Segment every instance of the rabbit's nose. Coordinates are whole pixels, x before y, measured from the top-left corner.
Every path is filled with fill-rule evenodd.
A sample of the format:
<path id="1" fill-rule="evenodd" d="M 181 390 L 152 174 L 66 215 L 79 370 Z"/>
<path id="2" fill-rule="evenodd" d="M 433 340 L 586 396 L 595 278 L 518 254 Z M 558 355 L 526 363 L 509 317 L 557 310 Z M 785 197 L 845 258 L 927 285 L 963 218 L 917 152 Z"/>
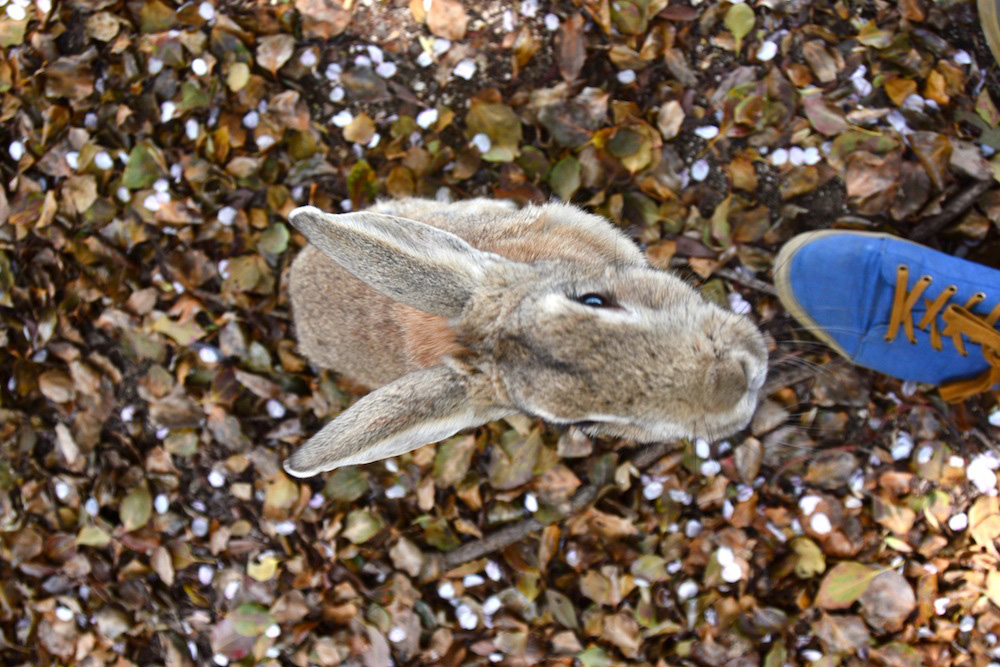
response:
<path id="1" fill-rule="evenodd" d="M 708 389 L 713 403 L 719 411 L 726 411 L 737 405 L 744 397 L 748 389 L 748 378 L 744 364 L 737 359 L 730 357 L 716 361 L 709 373 L 708 380 Z"/>

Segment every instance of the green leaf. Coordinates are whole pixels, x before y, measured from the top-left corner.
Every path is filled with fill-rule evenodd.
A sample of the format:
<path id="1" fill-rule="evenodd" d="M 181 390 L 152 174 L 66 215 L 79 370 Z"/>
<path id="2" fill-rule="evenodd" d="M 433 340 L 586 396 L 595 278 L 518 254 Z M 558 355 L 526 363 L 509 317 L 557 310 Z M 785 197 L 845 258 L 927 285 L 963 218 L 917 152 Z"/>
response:
<path id="1" fill-rule="evenodd" d="M 593 646 L 580 653 L 576 657 L 584 667 L 610 667 L 613 663 L 611 658 L 600 646 Z"/>
<path id="2" fill-rule="evenodd" d="M 122 179 L 122 185 L 128 189 L 135 190 L 152 186 L 155 181 L 163 175 L 157 156 L 145 144 L 137 144 L 132 150 L 129 155 L 128 163 L 125 168 Z"/>
<path id="3" fill-rule="evenodd" d="M 158 0 L 142 2 L 140 6 L 139 17 L 140 27 L 142 32 L 147 34 L 164 32 L 174 27 L 177 20 L 176 12 L 170 7 Z"/>
<path id="4" fill-rule="evenodd" d="M 377 178 L 375 173 L 368 162 L 362 159 L 353 165 L 347 177 L 348 194 L 355 210 L 362 208 L 373 200 L 377 192 Z"/>
<path id="5" fill-rule="evenodd" d="M 549 173 L 548 180 L 553 191 L 564 201 L 570 201 L 574 193 L 579 189 L 581 182 L 581 166 L 578 160 L 572 156 L 567 156 L 556 163 Z"/>
<path id="6" fill-rule="evenodd" d="M 482 132 L 490 138 L 492 148 L 481 158 L 490 162 L 510 162 L 520 154 L 518 146 L 522 138 L 521 120 L 508 105 L 496 103 L 486 103 L 473 98 L 466 116 L 469 137 Z"/>
<path id="7" fill-rule="evenodd" d="M 447 439 L 439 445 L 436 452 L 433 469 L 433 475 L 436 485 L 440 488 L 445 488 L 457 484 L 464 479 L 469 469 L 476 447 L 475 438 L 468 435 L 460 435 Z"/>
<path id="8" fill-rule="evenodd" d="M 732 231 L 729 219 L 732 201 L 732 195 L 727 195 L 716 207 L 710 220 L 712 237 L 724 247 L 728 247 L 732 245 Z"/>
<path id="9" fill-rule="evenodd" d="M 153 331 L 164 334 L 175 340 L 180 346 L 186 346 L 203 337 L 207 333 L 193 318 L 182 324 L 170 319 L 169 317 L 163 316 L 154 322 L 152 327 Z"/>
<path id="10" fill-rule="evenodd" d="M 228 613 L 226 618 L 231 624 L 236 633 L 245 637 L 257 637 L 263 634 L 270 626 L 274 625 L 275 621 L 268 609 L 259 604 L 245 603 Z"/>
<path id="11" fill-rule="evenodd" d="M 640 557 L 633 562 L 630 568 L 631 574 L 635 577 L 643 579 L 648 582 L 653 583 L 665 580 L 667 577 L 666 569 L 667 561 L 663 557 L 651 554 L 647 554 Z"/>
<path id="12" fill-rule="evenodd" d="M 384 523 L 378 515 L 364 510 L 355 510 L 350 513 L 347 518 L 347 525 L 343 532 L 344 537 L 345 537 L 354 544 L 360 544 L 365 542 L 373 537 L 384 527 Z"/>
<path id="13" fill-rule="evenodd" d="M 807 579 L 823 573 L 826 569 L 825 556 L 817 544 L 807 537 L 800 537 L 792 540 L 790 546 L 797 556 L 794 568 L 796 576 L 802 579 Z"/>
<path id="14" fill-rule="evenodd" d="M 642 136 L 637 132 L 629 128 L 619 128 L 610 139 L 607 144 L 608 151 L 614 156 L 620 158 L 625 158 L 633 155 L 639 151 L 642 146 L 643 140 Z"/>
<path id="15" fill-rule="evenodd" d="M 79 532 L 75 541 L 76 545 L 98 547 L 103 547 L 107 545 L 111 539 L 107 532 L 95 525 L 83 526 Z"/>
<path id="16" fill-rule="evenodd" d="M 208 108 L 210 101 L 208 94 L 204 91 L 195 83 L 191 81 L 185 81 L 181 87 L 181 97 L 180 101 L 177 105 L 177 115 L 182 115 L 194 110 Z"/>
<path id="17" fill-rule="evenodd" d="M 751 31 L 754 27 L 755 23 L 755 15 L 751 6 L 747 3 L 739 3 L 731 6 L 726 15 L 724 21 L 725 25 L 733 35 L 736 41 L 736 50 L 739 51 L 742 45 L 742 41 Z"/>
<path id="18" fill-rule="evenodd" d="M 26 18 L 19 21 L 12 20 L 4 16 L 0 21 L 0 47 L 4 48 L 12 46 L 18 46 L 23 43 L 29 19 Z"/>
<path id="19" fill-rule="evenodd" d="M 367 474 L 363 472 L 356 466 L 340 468 L 333 472 L 328 479 L 323 494 L 335 501 L 351 502 L 356 500 L 365 494 L 368 490 L 369 486 Z"/>
<path id="20" fill-rule="evenodd" d="M 248 83 L 250 78 L 250 68 L 245 62 L 234 62 L 227 71 L 226 80 L 227 85 L 232 92 L 238 92 L 244 88 Z"/>
<path id="21" fill-rule="evenodd" d="M 548 589 L 545 593 L 546 601 L 549 609 L 557 621 L 565 627 L 571 629 L 578 629 L 578 623 L 577 616 L 572 602 L 566 595 L 555 589 Z"/>
<path id="22" fill-rule="evenodd" d="M 287 248 L 290 235 L 288 228 L 281 222 L 270 225 L 260 236 L 257 245 L 258 249 L 273 255 L 278 255 L 284 252 Z"/>
<path id="23" fill-rule="evenodd" d="M 438 517 L 432 517 L 424 515 L 414 521 L 424 529 L 424 538 L 428 544 L 442 551 L 449 551 L 458 547 L 461 543 L 449 525 L 446 519 Z"/>
<path id="24" fill-rule="evenodd" d="M 149 521 L 152 511 L 152 499 L 149 491 L 144 485 L 133 489 L 122 501 L 120 509 L 120 515 L 125 532 L 130 532 L 142 527 Z"/>
<path id="25" fill-rule="evenodd" d="M 886 570 L 885 569 L 871 568 L 860 562 L 846 561 L 840 563 L 827 573 L 822 582 L 815 601 L 816 606 L 831 610 L 848 608 L 865 593 L 874 578 Z"/>
<path id="26" fill-rule="evenodd" d="M 765 658 L 764 667 L 783 667 L 787 662 L 787 650 L 785 647 L 784 643 L 779 640 L 777 643 L 775 643 Z"/>

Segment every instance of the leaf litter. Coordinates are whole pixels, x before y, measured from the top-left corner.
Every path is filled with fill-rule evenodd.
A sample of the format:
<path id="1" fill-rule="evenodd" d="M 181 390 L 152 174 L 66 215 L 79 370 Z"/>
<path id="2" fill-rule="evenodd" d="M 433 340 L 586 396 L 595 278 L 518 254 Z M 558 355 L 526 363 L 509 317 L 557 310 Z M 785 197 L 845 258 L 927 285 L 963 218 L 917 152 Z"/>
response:
<path id="1" fill-rule="evenodd" d="M 778 247 L 798 231 L 833 226 L 889 230 L 996 267 L 1000 256 L 999 81 L 969 3 L 865 3 L 601 1 L 497 3 L 444 0 L 378 3 L 303 0 L 283 4 L 98 0 L 84 3 L 11 2 L 0 19 L 4 189 L 0 190 L 0 648 L 5 663 L 150 664 L 583 664 L 984 664 L 1000 659 L 997 477 L 1000 416 L 986 398 L 946 408 L 930 390 L 848 367 L 794 326 L 765 284 Z M 678 269 L 721 304 L 749 311 L 772 340 L 772 375 L 751 433 L 724 443 L 678 443 L 637 450 L 515 417 L 392 460 L 305 481 L 286 478 L 279 463 L 292 447 L 359 396 L 349 379 L 312 371 L 296 351 L 284 281 L 290 262 L 305 241 L 286 224 L 290 209 L 306 202 L 334 212 L 362 208 L 379 196 L 499 197 L 525 204 L 556 196 L 600 213 L 632 235 L 657 267 Z"/>

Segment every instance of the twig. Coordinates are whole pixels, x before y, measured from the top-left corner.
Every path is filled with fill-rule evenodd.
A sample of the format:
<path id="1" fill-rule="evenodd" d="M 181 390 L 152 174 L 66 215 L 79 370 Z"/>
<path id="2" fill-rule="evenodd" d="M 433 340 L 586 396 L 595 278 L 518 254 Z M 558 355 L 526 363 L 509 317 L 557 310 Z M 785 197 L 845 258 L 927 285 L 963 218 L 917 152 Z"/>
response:
<path id="1" fill-rule="evenodd" d="M 773 296 L 777 295 L 775 289 L 771 284 L 735 270 L 720 267 L 713 272 L 713 274 L 729 281 L 738 283 L 755 290 Z M 670 268 L 690 268 L 687 258 L 677 257 L 670 260 Z"/>
<path id="2" fill-rule="evenodd" d="M 523 539 L 545 526 L 532 517 L 504 527 L 477 541 L 467 543 L 444 555 L 442 564 L 445 571 L 453 569 L 463 564 L 500 550 Z M 631 458 L 631 462 L 637 469 L 642 470 L 658 460 L 674 448 L 674 443 L 662 442 L 650 446 L 644 447 Z M 565 516 L 574 516 L 596 500 L 605 484 L 593 483 L 582 487 L 573 497 Z"/>
<path id="3" fill-rule="evenodd" d="M 767 396 L 783 388 L 801 381 L 814 378 L 817 372 L 811 368 L 793 367 L 780 373 L 769 375 L 760 393 L 761 396 Z"/>
<path id="4" fill-rule="evenodd" d="M 732 282 L 738 283 L 755 290 L 773 296 L 777 295 L 775 288 L 771 284 L 740 272 L 725 268 L 715 270 L 714 274 Z"/>
<path id="5" fill-rule="evenodd" d="M 929 238 L 965 212 L 984 193 L 993 185 L 993 180 L 988 181 L 976 181 L 950 200 L 940 213 L 923 219 L 909 234 L 910 239 L 916 241 L 923 241 Z"/>

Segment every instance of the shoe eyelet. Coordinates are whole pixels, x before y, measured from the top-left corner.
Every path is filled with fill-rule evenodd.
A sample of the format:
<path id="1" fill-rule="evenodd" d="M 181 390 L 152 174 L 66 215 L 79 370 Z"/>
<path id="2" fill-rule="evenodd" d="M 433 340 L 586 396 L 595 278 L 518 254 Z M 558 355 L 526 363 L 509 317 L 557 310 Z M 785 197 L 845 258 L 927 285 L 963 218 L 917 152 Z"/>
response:
<path id="1" fill-rule="evenodd" d="M 922 275 L 918 282 L 927 284 L 928 285 L 932 284 L 933 280 L 933 278 L 929 275 Z"/>
<path id="2" fill-rule="evenodd" d="M 958 291 L 957 287 L 953 285 L 949 285 L 944 291 L 954 294 Z"/>
<path id="3" fill-rule="evenodd" d="M 981 301 L 985 301 L 986 300 L 986 296 L 985 292 L 980 291 L 973 296 L 977 298 Z"/>

